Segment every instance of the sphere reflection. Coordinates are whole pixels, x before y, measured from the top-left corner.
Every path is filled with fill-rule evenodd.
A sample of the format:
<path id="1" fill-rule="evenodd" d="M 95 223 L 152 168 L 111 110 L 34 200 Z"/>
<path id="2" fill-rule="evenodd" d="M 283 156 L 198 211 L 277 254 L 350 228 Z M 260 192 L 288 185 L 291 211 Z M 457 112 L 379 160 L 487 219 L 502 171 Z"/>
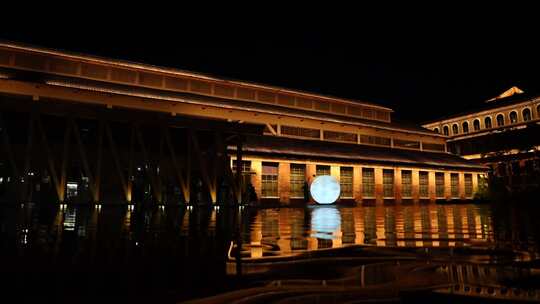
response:
<path id="1" fill-rule="evenodd" d="M 339 211 L 336 207 L 332 206 L 327 206 L 323 207 L 317 207 L 313 209 L 311 216 L 311 236 L 316 238 L 325 239 L 335 239 L 334 233 L 340 230 L 341 224 L 341 217 Z"/>

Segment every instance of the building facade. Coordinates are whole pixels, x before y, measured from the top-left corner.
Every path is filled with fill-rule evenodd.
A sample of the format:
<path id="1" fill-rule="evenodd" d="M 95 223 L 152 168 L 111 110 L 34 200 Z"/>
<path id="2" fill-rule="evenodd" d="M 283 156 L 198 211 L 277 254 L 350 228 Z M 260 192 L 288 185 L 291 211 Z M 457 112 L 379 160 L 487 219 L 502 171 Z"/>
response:
<path id="1" fill-rule="evenodd" d="M 398 202 L 472 199 L 487 168 L 448 152 L 448 136 L 417 126 L 397 123 L 392 120 L 392 109 L 368 102 L 321 95 L 295 90 L 221 78 L 179 70 L 10 43 L 0 43 L 0 94 L 6 98 L 20 98 L 34 107 L 31 102 L 62 104 L 98 109 L 104 115 L 119 109 L 139 113 L 159 113 L 178 123 L 195 118 L 217 126 L 224 123 L 232 128 L 246 126 L 259 126 L 262 132 L 238 135 L 235 143 L 227 142 L 228 166 L 236 173 L 236 163 L 241 164 L 242 178 L 238 178 L 238 187 L 254 189 L 257 200 L 282 202 L 286 204 L 307 199 L 307 188 L 316 175 L 332 175 L 340 181 L 342 190 L 341 201 L 369 202 L 394 201 Z M 201 181 L 209 192 L 212 203 L 219 203 L 219 185 L 233 183 L 226 173 L 217 177 L 203 157 L 195 156 L 201 162 L 200 166 L 184 166 L 184 171 L 200 167 Z M 211 154 L 221 158 L 222 152 L 216 148 L 207 153 L 199 143 L 188 140 L 205 157 Z M 152 172 L 154 184 L 159 185 L 164 178 L 159 170 Z M 174 164 L 175 160 L 159 152 L 160 162 Z M 175 181 L 180 184 L 185 197 L 189 197 L 189 186 L 185 182 Z M 129 172 L 134 168 L 117 165 L 120 176 L 122 170 Z M 215 142 L 223 141 L 216 135 Z M 143 152 L 141 158 L 149 159 Z M 212 132 L 219 134 L 215 127 Z"/>
<path id="2" fill-rule="evenodd" d="M 451 152 L 480 164 L 488 166 L 493 177 L 499 177 L 505 179 L 506 184 L 525 185 L 535 183 L 540 172 L 540 96 L 529 95 L 515 86 L 500 95 L 485 102 L 482 106 L 468 112 L 449 116 L 423 125 L 424 127 L 447 137 L 447 147 Z"/>

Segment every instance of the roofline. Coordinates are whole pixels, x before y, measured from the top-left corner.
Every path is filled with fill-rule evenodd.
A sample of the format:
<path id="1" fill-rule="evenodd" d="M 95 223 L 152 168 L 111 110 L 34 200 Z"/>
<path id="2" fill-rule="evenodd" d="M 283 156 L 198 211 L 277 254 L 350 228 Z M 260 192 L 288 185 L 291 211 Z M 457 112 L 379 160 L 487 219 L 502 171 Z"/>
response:
<path id="1" fill-rule="evenodd" d="M 15 42 L 6 41 L 0 39 L 0 47 L 5 47 L 25 51 L 38 52 L 43 54 L 66 57 L 73 59 L 91 61 L 102 64 L 115 65 L 121 67 L 132 68 L 161 73 L 166 73 L 181 76 L 195 78 L 203 80 L 226 83 L 260 89 L 273 90 L 279 92 L 301 95 L 309 97 L 336 101 L 352 105 L 365 106 L 379 109 L 394 113 L 393 109 L 372 103 L 358 100 L 347 99 L 309 92 L 262 84 L 240 80 L 221 78 L 202 73 L 197 73 L 175 68 L 164 67 L 118 59 L 114 59 L 98 56 L 68 51 L 39 47 L 28 44 Z"/>
<path id="2" fill-rule="evenodd" d="M 495 103 L 490 103 L 495 106 L 488 108 L 479 110 L 460 112 L 462 113 L 453 114 L 446 116 L 440 117 L 440 118 L 424 122 L 423 122 L 419 125 L 424 126 L 435 123 L 453 119 L 464 116 L 471 115 L 475 113 L 481 113 L 479 112 L 489 111 L 500 108 L 508 107 L 522 103 L 526 103 L 529 102 L 537 100 L 535 99 L 540 99 L 540 94 L 535 94 L 537 95 L 527 97 L 527 98 L 508 104 L 504 105 L 498 105 Z"/>
<path id="3" fill-rule="evenodd" d="M 158 92 L 153 94 L 147 93 L 143 93 L 132 90 L 104 88 L 96 85 L 82 85 L 75 83 L 70 83 L 65 81 L 51 80 L 45 79 L 45 84 L 53 86 L 91 91 L 136 97 L 160 100 L 173 101 L 211 106 L 216 106 L 216 105 L 202 101 L 191 100 L 189 98 L 177 96 L 160 96 Z M 332 123 L 345 124 L 376 129 L 398 132 L 403 132 L 426 136 L 439 137 L 446 138 L 446 136 L 434 132 L 428 129 L 424 131 L 418 130 L 409 130 L 393 126 L 373 125 L 368 122 L 351 121 L 349 120 L 338 118 L 331 118 L 326 116 L 324 120 Z M 223 107 L 239 110 L 243 110 L 248 109 L 254 112 L 258 112 L 263 113 L 293 117 L 308 119 L 317 119 L 321 120 L 322 118 L 307 114 L 295 114 L 282 110 L 263 110 L 255 108 L 244 107 L 240 107 L 232 105 L 220 105 Z M 213 98 L 211 97 L 200 97 L 203 98 Z"/>

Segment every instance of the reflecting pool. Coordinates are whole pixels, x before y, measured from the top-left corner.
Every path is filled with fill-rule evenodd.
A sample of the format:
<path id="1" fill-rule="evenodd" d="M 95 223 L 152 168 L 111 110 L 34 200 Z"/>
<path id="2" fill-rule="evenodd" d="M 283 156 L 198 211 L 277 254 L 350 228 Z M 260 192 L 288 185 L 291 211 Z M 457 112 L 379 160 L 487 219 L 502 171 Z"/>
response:
<path id="1" fill-rule="evenodd" d="M 168 303 L 212 295 L 254 284 L 253 280 L 244 280 L 238 273 L 231 275 L 229 263 L 247 263 L 260 260 L 298 257 L 313 253 L 359 247 L 374 250 L 403 250 L 399 252 L 437 252 L 439 260 L 462 249 L 484 250 L 466 263 L 485 265 L 486 269 L 500 264 L 529 263 L 529 268 L 536 267 L 539 251 L 538 233 L 540 225 L 532 213 L 525 210 L 468 204 L 456 205 L 436 205 L 325 206 L 287 207 L 277 209 L 244 207 L 156 206 L 148 208 L 104 204 L 100 206 L 74 205 L 47 206 L 30 203 L 0 206 L 0 250 L 3 289 L 25 300 L 46 300 L 57 303 L 77 303 L 103 300 L 136 303 Z M 451 275 L 455 265 L 450 263 L 442 270 Z"/>

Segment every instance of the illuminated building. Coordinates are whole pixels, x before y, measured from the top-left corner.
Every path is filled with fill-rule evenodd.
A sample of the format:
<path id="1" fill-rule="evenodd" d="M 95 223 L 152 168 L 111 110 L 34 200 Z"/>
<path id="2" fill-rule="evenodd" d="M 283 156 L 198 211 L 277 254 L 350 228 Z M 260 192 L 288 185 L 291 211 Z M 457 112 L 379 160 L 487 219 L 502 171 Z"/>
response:
<path id="1" fill-rule="evenodd" d="M 0 83 L 1 105 L 11 111 L 27 112 L 47 110 L 47 116 L 60 107 L 66 120 L 64 147 L 74 144 L 81 160 L 81 170 L 88 181 L 91 200 L 102 201 L 100 187 L 108 182 L 101 179 L 117 175 L 124 200 L 129 202 L 150 193 L 158 203 L 168 201 L 165 186 L 166 182 L 175 184 L 184 202 L 205 201 L 217 203 L 228 199 L 221 187 L 233 187 L 235 201 L 244 201 L 250 183 L 259 201 L 278 201 L 285 204 L 305 200 L 304 188 L 317 175 L 331 175 L 341 182 L 341 201 L 371 202 L 472 199 L 478 186 L 478 177 L 486 172 L 486 167 L 468 161 L 447 151 L 447 136 L 416 126 L 399 123 L 392 120 L 392 109 L 368 102 L 326 96 L 300 91 L 221 78 L 173 69 L 8 43 L 0 43 Z M 104 135 L 101 127 L 96 127 L 97 151 L 85 151 L 82 125 L 88 115 L 95 125 L 103 122 Z M 65 194 L 66 165 L 56 171 L 51 159 L 45 169 L 52 178 L 58 198 L 63 202 Z M 120 137 L 132 138 L 131 147 L 128 139 L 123 147 L 117 148 L 114 125 L 121 115 L 130 127 Z M 147 115 L 154 124 L 167 125 L 148 130 L 146 142 L 138 120 Z M 101 140 L 111 146 L 112 160 L 109 166 L 101 165 Z M 144 190 L 135 191 L 140 167 L 149 178 Z M 14 171 L 24 161 L 22 152 L 9 157 Z M 242 175 L 232 178 L 237 160 L 241 160 Z M 175 137 L 174 133 L 179 127 L 191 130 Z M 193 171 L 201 181 L 194 184 L 190 183 Z M 112 169 L 108 176 L 93 167 Z M 133 153 L 139 153 L 140 162 L 132 161 Z M 12 150 L 24 151 L 24 139 L 19 147 Z M 91 155 L 97 154 L 96 164 L 92 163 Z M 156 154 L 149 155 L 153 146 Z M 69 139 L 71 132 L 76 140 Z M 221 168 L 224 162 L 229 169 Z M 155 145 L 147 144 L 154 139 Z M 56 145 L 62 147 L 61 139 Z M 40 126 L 41 135 L 46 135 Z"/>
<path id="2" fill-rule="evenodd" d="M 480 164 L 490 166 L 493 176 L 504 178 L 507 184 L 525 185 L 534 182 L 540 172 L 540 96 L 527 94 L 517 87 L 513 87 L 496 97 L 489 99 L 482 105 L 467 112 L 453 115 L 425 124 L 423 126 L 447 137 L 447 143 L 449 151 Z"/>

